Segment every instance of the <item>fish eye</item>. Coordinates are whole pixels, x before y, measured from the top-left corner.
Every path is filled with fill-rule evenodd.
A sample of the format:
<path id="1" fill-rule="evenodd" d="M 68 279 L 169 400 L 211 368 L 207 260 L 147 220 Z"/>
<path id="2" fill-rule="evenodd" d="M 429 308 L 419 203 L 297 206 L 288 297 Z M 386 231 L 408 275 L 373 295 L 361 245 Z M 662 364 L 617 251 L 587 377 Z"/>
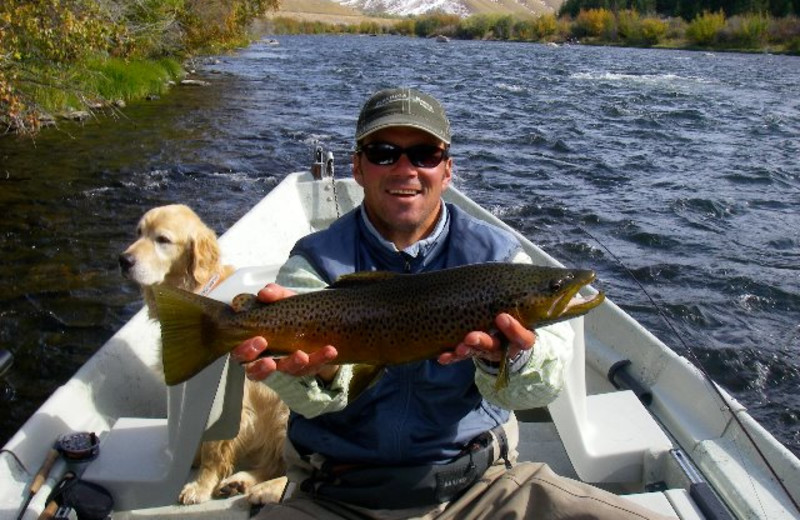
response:
<path id="1" fill-rule="evenodd" d="M 560 291 L 562 288 L 563 284 L 561 280 L 555 280 L 551 282 L 550 287 L 551 291 L 556 292 Z"/>

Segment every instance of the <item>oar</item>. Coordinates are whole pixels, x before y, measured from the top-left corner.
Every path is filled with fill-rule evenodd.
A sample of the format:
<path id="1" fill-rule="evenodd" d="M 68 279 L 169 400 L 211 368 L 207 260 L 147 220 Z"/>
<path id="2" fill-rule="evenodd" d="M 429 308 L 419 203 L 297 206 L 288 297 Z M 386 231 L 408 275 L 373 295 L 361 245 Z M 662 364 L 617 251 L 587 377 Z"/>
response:
<path id="1" fill-rule="evenodd" d="M 18 515 L 17 520 L 20 520 L 23 516 L 30 502 L 46 481 L 49 474 L 54 464 L 58 459 L 60 454 L 54 445 L 50 450 L 41 467 L 34 477 L 30 485 L 28 495 Z"/>

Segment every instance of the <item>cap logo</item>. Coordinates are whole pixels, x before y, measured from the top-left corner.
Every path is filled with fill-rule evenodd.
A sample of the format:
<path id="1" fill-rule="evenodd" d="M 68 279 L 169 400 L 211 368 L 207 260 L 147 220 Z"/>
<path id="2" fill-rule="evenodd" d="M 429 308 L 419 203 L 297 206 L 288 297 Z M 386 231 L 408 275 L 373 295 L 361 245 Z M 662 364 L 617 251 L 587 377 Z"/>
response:
<path id="1" fill-rule="evenodd" d="M 373 106 L 372 104 L 373 109 L 379 109 L 388 105 L 399 102 L 403 102 L 416 103 L 429 112 L 434 114 L 435 110 L 434 107 L 429 103 L 417 95 L 412 95 L 408 92 L 399 92 L 378 100 Z"/>
<path id="2" fill-rule="evenodd" d="M 432 105 L 431 105 L 423 99 L 418 96 L 414 96 L 412 100 L 417 102 L 417 103 L 428 111 L 432 113 L 434 112 L 434 109 Z"/>

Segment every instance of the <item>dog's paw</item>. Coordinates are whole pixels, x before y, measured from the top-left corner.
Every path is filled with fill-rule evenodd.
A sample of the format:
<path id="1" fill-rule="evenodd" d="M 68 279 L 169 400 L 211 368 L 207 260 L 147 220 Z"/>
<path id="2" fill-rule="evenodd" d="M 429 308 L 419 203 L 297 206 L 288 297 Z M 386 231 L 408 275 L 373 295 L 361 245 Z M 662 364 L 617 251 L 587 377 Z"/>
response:
<path id="1" fill-rule="evenodd" d="M 253 486 L 250 490 L 248 497 L 248 501 L 254 505 L 262 505 L 278 503 L 282 495 L 288 481 L 286 477 L 281 477 L 270 480 L 261 482 Z"/>
<path id="2" fill-rule="evenodd" d="M 204 487 L 197 482 L 192 482 L 185 485 L 179 496 L 179 503 L 186 505 L 199 504 L 210 500 L 212 495 L 211 490 Z"/>
<path id="3" fill-rule="evenodd" d="M 217 498 L 224 498 L 247 493 L 249 489 L 255 485 L 257 481 L 249 472 L 243 471 L 235 474 L 221 481 L 212 495 Z"/>

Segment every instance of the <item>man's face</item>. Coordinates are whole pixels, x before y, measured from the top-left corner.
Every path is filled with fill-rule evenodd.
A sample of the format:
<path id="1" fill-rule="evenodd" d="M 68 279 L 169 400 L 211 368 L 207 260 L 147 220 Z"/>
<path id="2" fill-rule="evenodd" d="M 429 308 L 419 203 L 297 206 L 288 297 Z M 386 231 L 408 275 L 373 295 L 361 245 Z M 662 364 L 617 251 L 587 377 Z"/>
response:
<path id="1" fill-rule="evenodd" d="M 449 157 L 433 167 L 415 166 L 404 152 L 394 164 L 386 165 L 373 164 L 363 152 L 353 155 L 353 172 L 355 180 L 364 188 L 364 205 L 372 223 L 384 237 L 402 249 L 427 236 L 434 229 L 440 209 L 440 197 L 449 184 L 452 174 L 452 161 Z M 417 145 L 431 145 L 444 149 L 445 145 L 435 137 L 418 129 L 402 127 L 393 127 L 378 131 L 365 138 L 362 147 L 372 144 L 385 143 L 405 148 Z"/>

